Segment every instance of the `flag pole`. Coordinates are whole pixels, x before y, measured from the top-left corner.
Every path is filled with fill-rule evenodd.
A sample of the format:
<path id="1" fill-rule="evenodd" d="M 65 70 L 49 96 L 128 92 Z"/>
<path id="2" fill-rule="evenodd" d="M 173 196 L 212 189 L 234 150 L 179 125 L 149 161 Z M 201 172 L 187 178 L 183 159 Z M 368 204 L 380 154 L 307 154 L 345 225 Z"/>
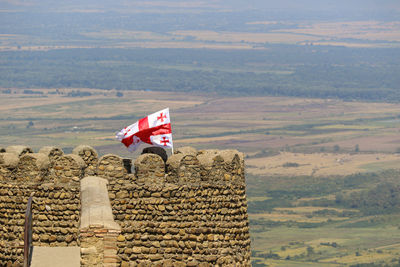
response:
<path id="1" fill-rule="evenodd" d="M 172 145 L 171 150 L 173 156 L 174 152 L 173 137 L 172 139 L 171 137 Z M 170 121 L 171 123 L 171 116 L 169 111 L 169 107 L 168 106 L 168 110 Z M 171 134 L 172 132 L 172 124 L 170 124 L 171 126 L 170 125 L 171 129 Z"/>

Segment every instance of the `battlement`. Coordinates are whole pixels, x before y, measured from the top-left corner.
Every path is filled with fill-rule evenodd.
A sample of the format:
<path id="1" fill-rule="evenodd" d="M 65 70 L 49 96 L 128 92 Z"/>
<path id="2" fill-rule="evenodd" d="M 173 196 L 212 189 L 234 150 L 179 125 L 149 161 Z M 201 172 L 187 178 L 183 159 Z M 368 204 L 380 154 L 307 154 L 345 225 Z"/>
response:
<path id="1" fill-rule="evenodd" d="M 154 154 L 144 154 L 137 158 L 134 164 L 135 168 L 135 175 L 138 182 L 152 184 L 168 183 L 177 184 L 197 184 L 199 185 L 204 183 L 209 184 L 237 184 L 244 183 L 244 163 L 242 154 L 235 150 L 225 150 L 221 151 L 215 150 L 205 150 L 197 151 L 193 148 L 185 147 L 176 151 L 172 156 L 170 156 L 165 164 L 161 158 Z"/>
<path id="2" fill-rule="evenodd" d="M 107 262 L 113 266 L 157 266 L 250 266 L 250 242 L 245 183 L 243 154 L 235 150 L 199 150 L 189 147 L 178 148 L 167 160 L 156 154 L 142 154 L 134 161 L 110 153 L 98 158 L 98 154 L 91 146 L 77 146 L 71 154 L 64 154 L 60 148 L 46 146 L 35 153 L 27 146 L 12 146 L 1 150 L 0 155 L 0 198 L 2 202 L 0 211 L 11 215 L 3 221 L 6 228 L 0 229 L 0 254 L 0 264 L 21 263 L 21 223 L 27 198 L 33 194 L 34 245 L 57 246 L 81 246 L 81 264 L 90 266 Z M 121 230 L 82 228 L 81 197 L 83 177 L 99 176 L 107 183 L 105 191 L 110 201 L 112 216 Z"/>
<path id="3" fill-rule="evenodd" d="M 197 150 L 190 147 L 179 148 L 165 163 L 160 156 L 155 154 L 143 154 L 135 160 L 133 171 L 130 167 L 132 164 L 130 159 L 125 159 L 113 154 L 104 155 L 99 159 L 96 151 L 88 146 L 79 146 L 74 149 L 72 154 L 64 154 L 60 148 L 54 147 L 42 147 L 37 154 L 29 147 L 21 146 L 6 147 L 5 152 L 0 153 L 0 180 L 26 182 L 30 183 L 41 182 L 72 183 L 80 181 L 84 176 L 95 175 L 106 178 L 110 181 L 117 179 L 146 184 L 162 184 L 166 183 L 177 184 L 200 184 L 204 183 L 211 184 L 239 184 L 244 183 L 244 165 L 243 154 L 235 150 Z"/>

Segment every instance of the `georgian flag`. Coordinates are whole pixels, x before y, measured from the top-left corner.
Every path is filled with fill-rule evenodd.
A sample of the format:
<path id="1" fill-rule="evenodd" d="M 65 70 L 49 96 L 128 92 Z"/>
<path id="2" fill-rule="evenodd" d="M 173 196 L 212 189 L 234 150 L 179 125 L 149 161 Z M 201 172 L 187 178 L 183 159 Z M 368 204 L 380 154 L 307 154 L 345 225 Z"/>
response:
<path id="1" fill-rule="evenodd" d="M 141 143 L 145 143 L 162 147 L 167 148 L 173 148 L 171 128 L 169 112 L 169 107 L 141 119 L 135 123 L 122 129 L 121 131 L 116 134 L 116 138 L 124 144 L 128 149 L 131 152 L 135 151 Z"/>

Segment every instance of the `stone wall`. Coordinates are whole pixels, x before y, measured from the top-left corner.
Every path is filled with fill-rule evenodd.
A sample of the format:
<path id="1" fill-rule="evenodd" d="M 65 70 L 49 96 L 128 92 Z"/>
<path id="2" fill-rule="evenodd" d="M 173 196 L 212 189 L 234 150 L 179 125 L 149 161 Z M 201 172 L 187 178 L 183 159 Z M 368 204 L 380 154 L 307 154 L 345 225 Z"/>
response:
<path id="1" fill-rule="evenodd" d="M 94 267 L 92 266 L 107 267 L 113 267 L 118 265 L 120 261 L 117 252 L 117 248 L 116 244 L 117 240 L 117 236 L 119 235 L 120 231 L 106 229 L 101 226 L 96 227 L 92 227 L 80 230 L 81 252 L 81 266 L 87 266 Z"/>
<path id="2" fill-rule="evenodd" d="M 6 149 L 7 153 L 0 153 L 0 266 L 21 266 L 23 259 L 23 243 L 25 214 L 28 198 L 33 196 L 33 233 L 32 237 L 34 246 L 79 246 L 80 198 L 80 185 L 79 180 L 65 179 L 61 183 L 55 173 L 51 163 L 59 157 L 55 157 L 53 152 L 46 150 L 50 153 L 32 153 L 32 149 L 22 146 L 13 146 Z"/>
<path id="3" fill-rule="evenodd" d="M 59 184 L 59 185 L 51 183 L 44 184 L 30 183 L 18 183 L 10 182 L 0 182 L 0 215 L 0 266 L 11 265 L 19 266 L 23 261 L 23 247 L 24 225 L 25 214 L 28 198 L 33 195 L 33 246 L 76 246 L 79 244 L 78 235 L 78 231 L 80 216 L 80 196 L 79 187 L 73 187 Z"/>
<path id="4" fill-rule="evenodd" d="M 37 153 L 24 146 L 7 147 L 4 152 L 0 152 L 0 253 L 0 266 L 15 264 L 17 266 L 22 262 L 23 226 L 26 204 L 29 196 L 33 195 L 33 237 L 34 245 L 49 246 L 74 246 L 84 244 L 82 251 L 84 265 L 89 265 L 100 259 L 107 259 L 111 265 L 132 266 L 250 266 L 250 243 L 245 184 L 243 154 L 233 150 L 210 150 L 198 151 L 189 147 L 178 149 L 165 163 L 160 156 L 153 154 L 143 154 L 136 159 L 132 175 L 129 161 L 111 153 L 98 159 L 96 150 L 86 146 L 77 147 L 73 154 L 65 155 L 60 148 L 49 147 L 43 148 Z M 106 179 L 114 219 L 121 227 L 121 233 L 115 236 L 118 231 L 104 232 L 104 229 L 88 228 L 79 232 L 79 226 L 81 217 L 80 190 L 80 182 L 86 175 L 95 175 Z M 110 251 L 116 248 L 116 255 L 103 255 L 96 258 L 94 254 L 104 252 L 100 247 L 109 247 Z M 97 247 L 94 253 L 93 247 Z"/>
<path id="5" fill-rule="evenodd" d="M 92 175 L 94 175 L 98 161 L 98 154 L 96 150 L 91 147 L 86 145 L 80 145 L 73 149 L 72 154 L 78 155 L 84 161 L 86 165 L 85 172 L 85 176 Z"/>
<path id="6" fill-rule="evenodd" d="M 250 242 L 245 187 L 243 155 L 236 151 L 197 151 L 192 148 L 186 148 L 180 150 L 168 159 L 166 169 L 162 159 L 158 155 L 150 154 L 141 155 L 135 162 L 135 176 L 126 175 L 117 179 L 109 178 L 109 193 L 115 219 L 121 226 L 122 230 L 117 243 L 122 266 L 250 266 Z"/>

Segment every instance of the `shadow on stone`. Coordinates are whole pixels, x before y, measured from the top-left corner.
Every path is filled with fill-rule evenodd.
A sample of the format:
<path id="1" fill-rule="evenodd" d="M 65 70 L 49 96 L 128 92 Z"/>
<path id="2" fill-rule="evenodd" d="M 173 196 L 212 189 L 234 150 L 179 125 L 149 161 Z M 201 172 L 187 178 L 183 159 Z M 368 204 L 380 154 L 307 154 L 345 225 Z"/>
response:
<path id="1" fill-rule="evenodd" d="M 167 172 L 167 166 L 165 165 L 168 159 L 168 156 L 165 150 L 166 149 L 164 149 L 160 147 L 146 147 L 148 148 L 144 148 L 141 154 L 154 154 L 159 155 L 162 159 L 164 163 L 165 167 L 165 172 Z"/>
<path id="2" fill-rule="evenodd" d="M 141 154 L 156 154 L 160 156 L 163 160 L 165 164 L 166 163 L 168 158 L 167 154 L 165 150 L 166 149 L 164 149 L 160 147 L 146 147 L 148 148 L 144 148 Z"/>

